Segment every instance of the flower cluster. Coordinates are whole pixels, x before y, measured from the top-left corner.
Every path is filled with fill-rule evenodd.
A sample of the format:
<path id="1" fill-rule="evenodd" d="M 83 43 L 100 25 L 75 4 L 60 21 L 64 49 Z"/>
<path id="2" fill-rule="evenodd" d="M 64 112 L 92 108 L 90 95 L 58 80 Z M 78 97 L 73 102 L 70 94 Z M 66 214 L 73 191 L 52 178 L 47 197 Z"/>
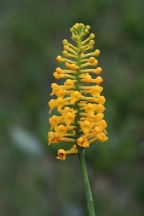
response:
<path id="1" fill-rule="evenodd" d="M 86 26 L 81 23 L 76 23 L 70 30 L 72 34 L 72 39 L 75 43 L 75 45 L 71 44 L 65 38 L 63 41 L 64 49 L 61 57 L 60 55 L 56 58 L 59 63 L 63 62 L 65 64 L 65 68 L 57 67 L 55 72 L 53 74 L 55 79 L 66 78 L 62 86 L 55 83 L 51 84 L 52 90 L 51 95 L 56 95 L 58 99 L 51 99 L 49 102 L 50 112 L 55 108 L 59 111 L 59 116 L 53 115 L 49 120 L 51 126 L 51 130 L 48 134 L 48 138 L 49 144 L 63 142 L 68 142 L 73 143 L 73 147 L 69 150 L 59 149 L 57 158 L 60 159 L 65 160 L 67 154 L 77 154 L 79 148 L 86 148 L 88 147 L 97 140 L 104 142 L 108 139 L 106 130 L 107 124 L 105 120 L 103 119 L 104 115 L 103 113 L 105 109 L 104 105 L 105 101 L 105 97 L 101 95 L 103 88 L 99 85 L 104 81 L 100 75 L 102 71 L 102 68 L 97 66 L 98 62 L 97 58 L 100 54 L 100 50 L 96 49 L 95 51 L 89 52 L 89 50 L 92 50 L 95 42 L 93 40 L 95 36 L 93 33 L 89 34 L 89 33 L 90 26 Z M 88 34 L 90 35 L 86 38 L 84 37 Z"/>

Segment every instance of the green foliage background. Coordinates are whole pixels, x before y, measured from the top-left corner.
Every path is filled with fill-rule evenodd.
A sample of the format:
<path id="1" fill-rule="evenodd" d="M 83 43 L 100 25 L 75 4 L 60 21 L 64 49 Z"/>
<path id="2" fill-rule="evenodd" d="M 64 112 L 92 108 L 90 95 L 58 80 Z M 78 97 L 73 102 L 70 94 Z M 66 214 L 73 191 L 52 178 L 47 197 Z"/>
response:
<path id="1" fill-rule="evenodd" d="M 144 30 L 143 26 L 144 14 L 144 0 L 136 0 L 68 0 L 0 0 L 0 105 L 0 133 L 1 137 L 0 148 L 0 216 L 86 216 L 85 198 L 79 164 L 76 156 L 62 162 L 55 159 L 56 153 L 55 148 L 47 148 L 48 112 L 47 102 L 50 98 L 50 86 L 54 79 L 52 75 L 57 65 L 55 57 L 62 52 L 62 45 L 61 41 L 65 38 L 70 39 L 70 27 L 76 22 L 92 25 L 92 30 L 96 35 L 96 43 L 95 47 L 101 50 L 100 64 L 104 69 L 103 75 L 104 81 L 104 94 L 107 99 L 105 117 L 108 123 L 108 131 L 109 141 L 105 143 L 97 143 L 87 150 L 87 161 L 91 185 L 93 192 L 97 216 L 144 216 L 144 177 L 143 173 L 144 151 L 144 75 L 143 71 L 144 65 Z"/>

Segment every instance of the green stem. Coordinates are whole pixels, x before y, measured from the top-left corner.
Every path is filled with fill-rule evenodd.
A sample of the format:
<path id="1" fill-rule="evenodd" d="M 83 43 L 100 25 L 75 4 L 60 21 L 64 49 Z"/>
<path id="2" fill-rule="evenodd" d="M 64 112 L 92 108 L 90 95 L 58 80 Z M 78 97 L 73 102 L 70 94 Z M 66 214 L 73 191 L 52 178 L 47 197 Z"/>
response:
<path id="1" fill-rule="evenodd" d="M 88 215 L 91 216 L 95 216 L 95 213 L 93 200 L 92 193 L 90 187 L 88 175 L 86 166 L 85 155 L 84 149 L 79 149 L 79 156 L 80 164 L 82 172 L 83 179 L 84 181 L 84 185 L 86 197 L 87 203 Z"/>

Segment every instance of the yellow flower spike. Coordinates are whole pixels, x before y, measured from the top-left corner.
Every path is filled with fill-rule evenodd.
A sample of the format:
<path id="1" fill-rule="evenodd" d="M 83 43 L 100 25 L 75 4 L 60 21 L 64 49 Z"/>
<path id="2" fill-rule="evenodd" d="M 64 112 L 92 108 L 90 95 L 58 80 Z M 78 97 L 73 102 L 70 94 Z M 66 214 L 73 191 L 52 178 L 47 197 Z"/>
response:
<path id="1" fill-rule="evenodd" d="M 80 23 L 76 23 L 70 30 L 72 34 L 71 38 L 74 42 L 74 45 L 64 38 L 63 43 L 64 48 L 62 52 L 63 57 L 58 55 L 56 59 L 60 63 L 64 62 L 63 68 L 57 67 L 55 72 L 53 74 L 56 79 L 64 78 L 64 84 L 59 85 L 56 83 L 51 84 L 52 90 L 51 95 L 55 95 L 57 98 L 49 101 L 50 113 L 53 109 L 57 109 L 56 111 L 57 115 L 53 115 L 49 120 L 50 126 L 50 131 L 48 134 L 48 145 L 64 142 L 73 146 L 69 149 L 65 149 L 59 148 L 57 158 L 64 161 L 68 155 L 73 155 L 78 154 L 83 175 L 89 216 L 95 215 L 91 192 L 89 185 L 88 177 L 86 169 L 84 153 L 86 153 L 84 149 L 90 147 L 90 145 L 97 141 L 104 142 L 108 140 L 106 128 L 107 126 L 103 113 L 105 109 L 104 105 L 105 101 L 105 97 L 101 95 L 104 87 L 98 86 L 104 81 L 100 75 L 103 69 L 98 64 L 97 57 L 101 54 L 99 49 L 92 50 L 96 41 L 92 40 L 96 37 L 93 33 L 89 33 L 91 26 Z"/>
<path id="2" fill-rule="evenodd" d="M 90 146 L 90 144 L 98 140 L 104 142 L 108 139 L 106 135 L 106 122 L 103 120 L 104 116 L 103 111 L 104 113 L 105 108 L 103 104 L 105 103 L 105 97 L 102 96 L 103 87 L 99 86 L 103 81 L 102 77 L 98 75 L 102 74 L 102 69 L 98 64 L 98 60 L 95 58 L 100 55 L 100 50 L 96 49 L 90 52 L 89 50 L 93 49 L 95 42 L 93 39 L 95 38 L 95 34 L 91 33 L 89 34 L 90 29 L 89 25 L 85 26 L 84 24 L 80 23 L 76 23 L 70 30 L 72 34 L 72 39 L 75 43 L 73 44 L 64 39 L 63 42 L 64 49 L 62 53 L 63 57 L 58 54 L 57 59 L 58 63 L 65 62 L 65 66 L 61 67 L 57 67 L 55 72 L 53 74 L 56 79 L 64 78 L 64 84 L 59 85 L 56 83 L 51 84 L 52 90 L 51 95 L 56 95 L 57 99 L 51 99 L 49 102 L 50 112 L 56 108 L 59 113 L 58 115 L 53 115 L 49 120 L 51 128 L 48 137 L 49 145 L 53 143 L 67 142 L 71 142 L 73 146 L 70 150 L 59 149 L 57 159 L 66 160 L 66 155 L 75 154 L 82 148 L 86 148 Z M 93 76 L 90 74 L 93 73 Z"/>

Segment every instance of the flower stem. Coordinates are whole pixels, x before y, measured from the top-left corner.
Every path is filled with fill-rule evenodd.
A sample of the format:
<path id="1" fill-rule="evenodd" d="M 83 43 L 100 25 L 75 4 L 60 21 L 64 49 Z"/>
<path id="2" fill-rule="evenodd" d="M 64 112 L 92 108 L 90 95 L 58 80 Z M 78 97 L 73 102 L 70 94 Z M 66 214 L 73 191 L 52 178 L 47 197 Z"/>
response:
<path id="1" fill-rule="evenodd" d="M 84 185 L 86 197 L 87 203 L 88 215 L 91 216 L 95 216 L 95 213 L 93 200 L 92 193 L 90 187 L 88 175 L 86 166 L 85 155 L 84 149 L 79 149 L 79 155 L 80 165 L 81 169 L 84 182 Z"/>

